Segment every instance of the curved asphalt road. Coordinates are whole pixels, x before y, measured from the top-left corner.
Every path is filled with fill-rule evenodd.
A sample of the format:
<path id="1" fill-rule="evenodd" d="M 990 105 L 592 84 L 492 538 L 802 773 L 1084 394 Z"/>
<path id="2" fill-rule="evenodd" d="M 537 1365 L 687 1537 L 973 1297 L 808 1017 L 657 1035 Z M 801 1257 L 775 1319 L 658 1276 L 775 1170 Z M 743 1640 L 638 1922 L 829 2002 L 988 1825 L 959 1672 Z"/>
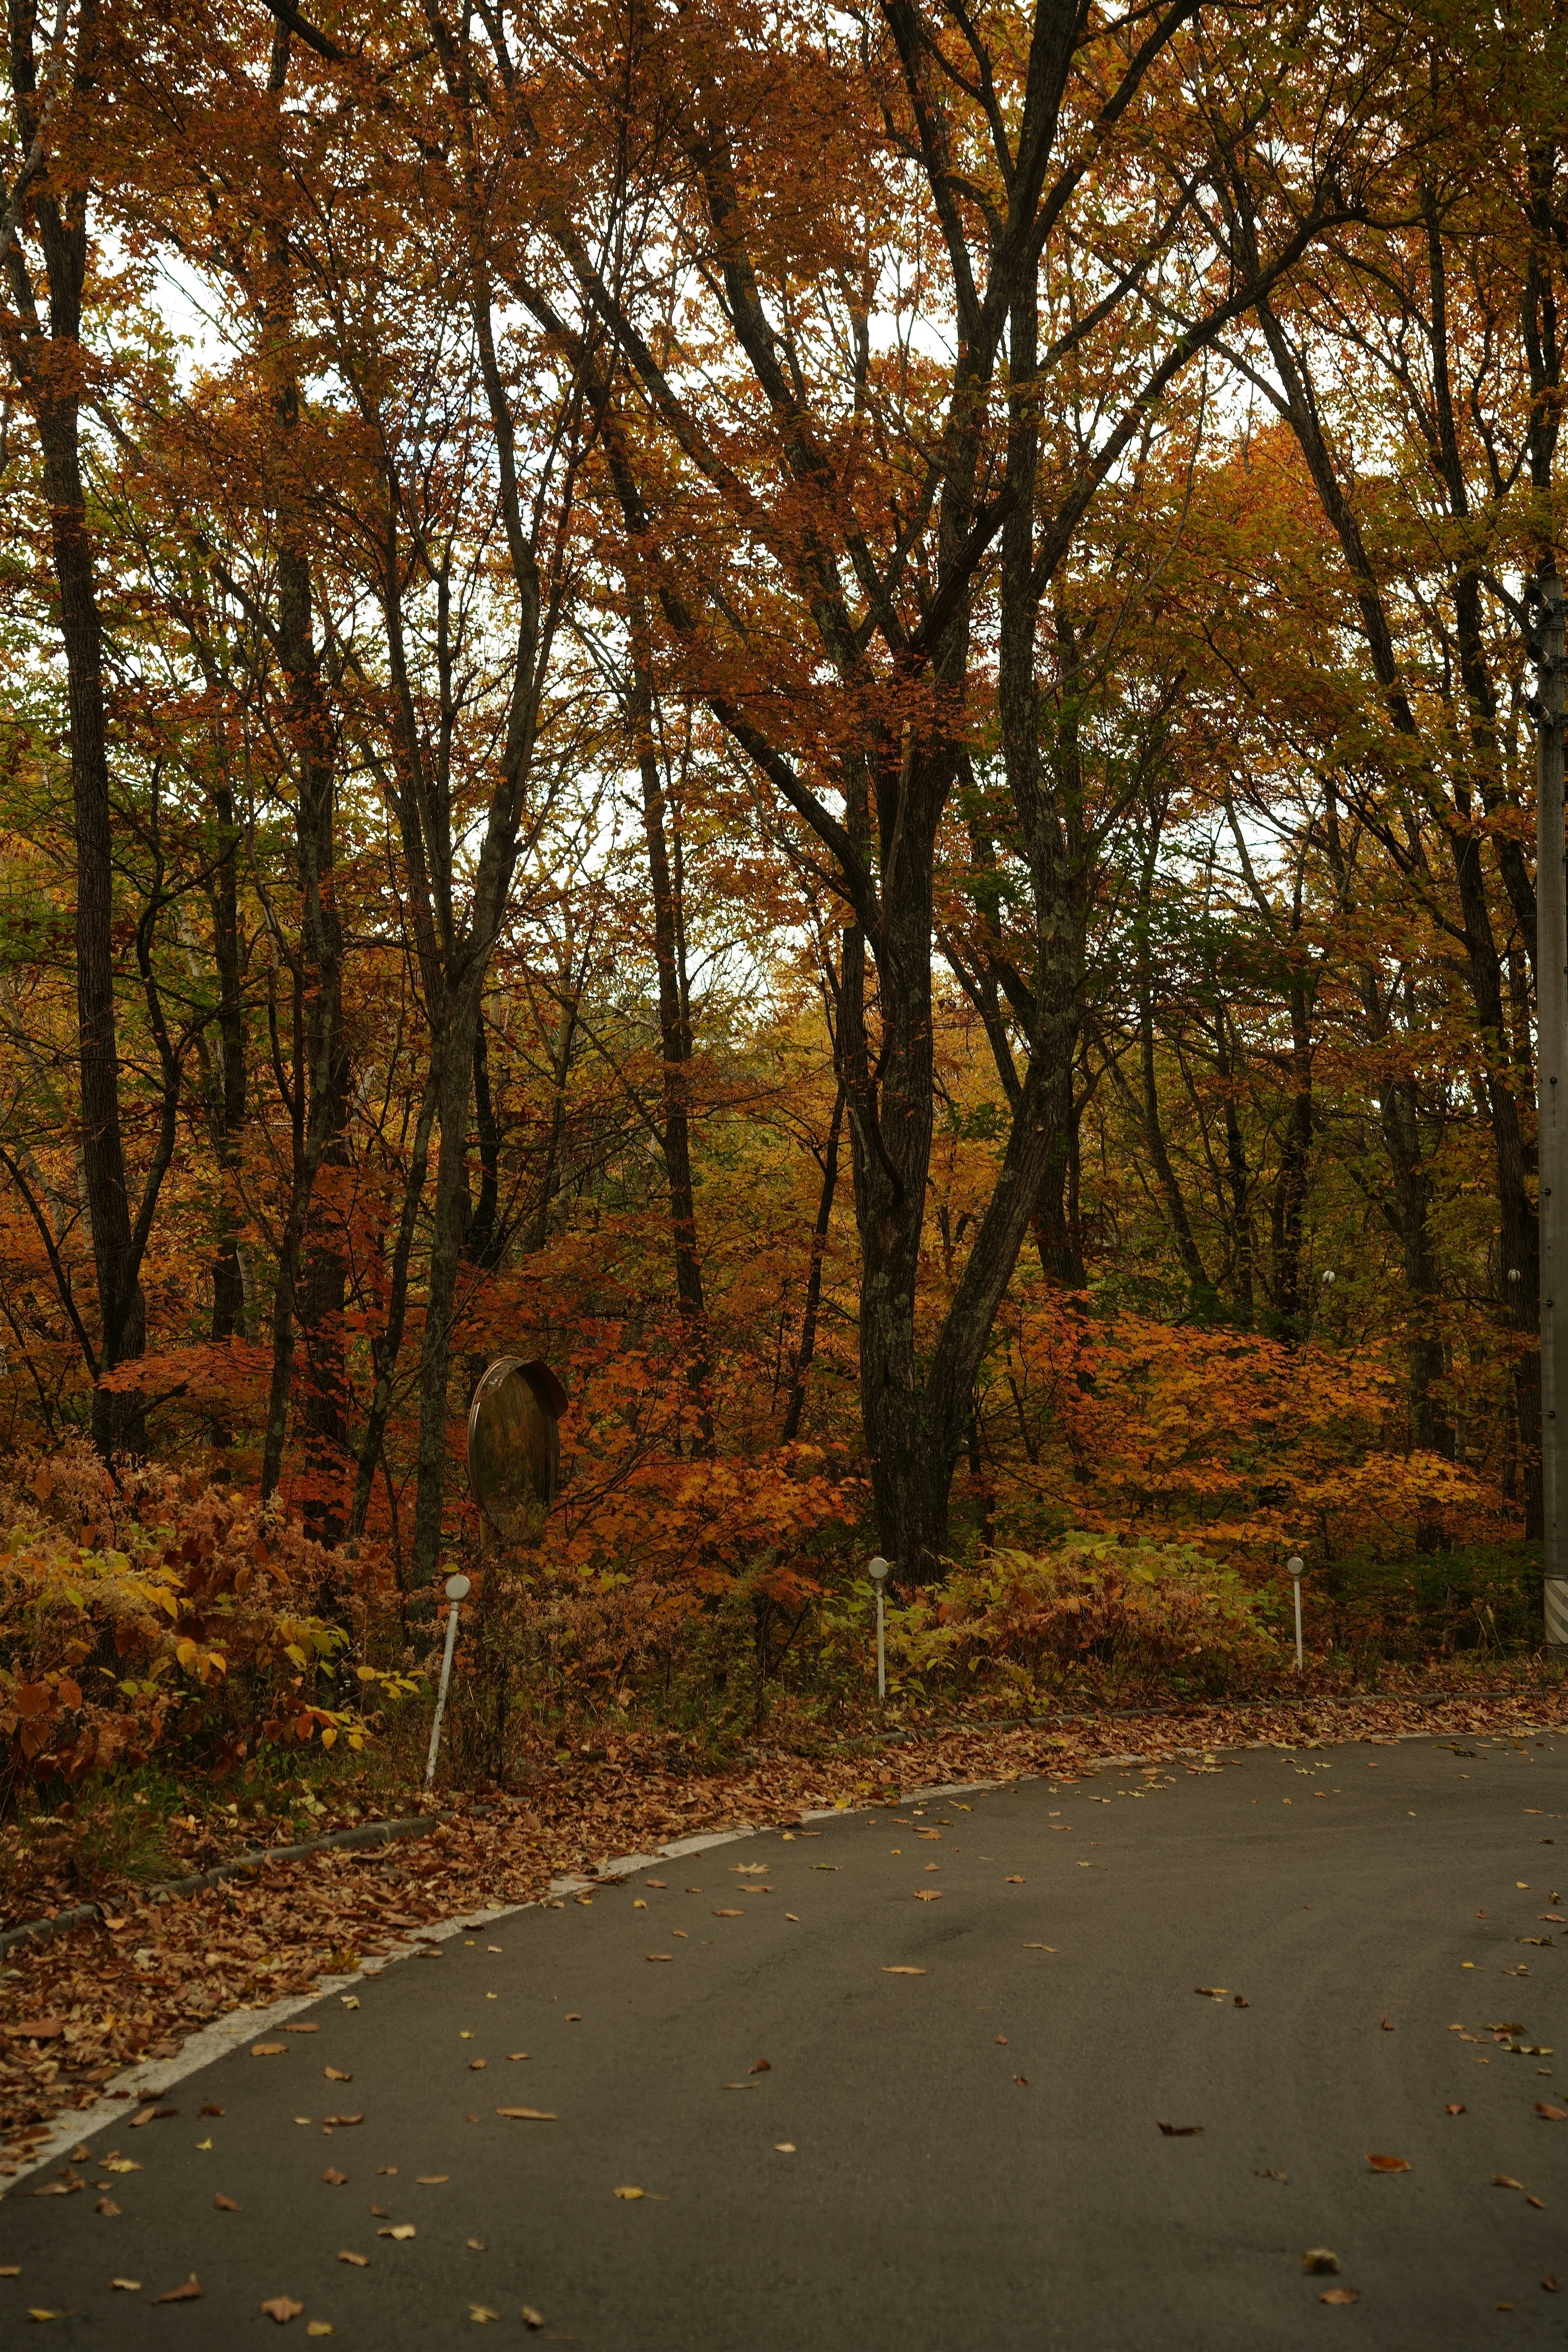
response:
<path id="1" fill-rule="evenodd" d="M 172 2117 L 95 2137 L 80 2195 L 10 2196 L 0 2209 L 0 2334 L 19 2342 L 29 2307 L 52 2311 L 61 2345 L 223 2347 L 275 2341 L 262 2300 L 285 2295 L 348 2352 L 433 2352 L 482 2326 L 604 2352 L 1275 2352 L 1347 2340 L 1388 2352 L 1562 2344 L 1568 2330 L 1568 2124 L 1538 2116 L 1536 2103 L 1568 2106 L 1562 1927 L 1538 1915 L 1568 1911 L 1568 1738 L 1231 1753 L 1208 1770 L 1112 1771 L 1067 1790 L 1038 1780 L 723 1844 L 598 1889 L 591 1904 L 523 1912 L 303 2013 L 283 2057 L 230 2056 L 171 2090 Z M 1305 2274 L 1304 2250 L 1334 2249 L 1340 2273 Z M 195 2272 L 201 2300 L 153 2302 Z M 1405 2158 L 1408 2173 L 1374 2173 L 1368 2152 Z M 505 2118 L 503 2105 L 550 2110 L 554 2122 Z M 323 2115 L 364 2115 L 324 2137 Z"/>

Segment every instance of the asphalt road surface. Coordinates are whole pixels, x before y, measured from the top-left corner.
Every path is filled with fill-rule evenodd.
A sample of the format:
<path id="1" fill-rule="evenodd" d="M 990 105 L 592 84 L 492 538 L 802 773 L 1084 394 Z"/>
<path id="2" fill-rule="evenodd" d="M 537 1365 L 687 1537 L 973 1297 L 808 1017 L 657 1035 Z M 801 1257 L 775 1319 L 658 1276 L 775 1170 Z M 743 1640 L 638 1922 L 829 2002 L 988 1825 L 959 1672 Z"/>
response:
<path id="1" fill-rule="evenodd" d="M 560 1909 L 531 1909 L 302 2011 L 279 2056 L 239 2052 L 172 2088 L 162 2120 L 96 2135 L 74 2195 L 13 2193 L 0 2210 L 0 2332 L 12 2345 L 40 2309 L 61 2344 L 219 2347 L 275 2341 L 265 2301 L 299 2305 L 290 2342 L 327 2329 L 346 2352 L 433 2352 L 490 2325 L 508 2337 L 615 2352 L 1274 2352 L 1350 2340 L 1387 2352 L 1467 2352 L 1493 2343 L 1562 2346 L 1568 2332 L 1568 2125 L 1538 2111 L 1568 2105 L 1563 1926 L 1540 1915 L 1568 1914 L 1568 1739 L 1469 1740 L 1226 1754 L 1195 1774 L 1182 1765 L 900 1804 L 665 1863 Z M 195 2273 L 201 2299 L 156 2302 Z M 1339 2270 L 1304 2271 L 1311 2248 L 1331 2249 Z"/>

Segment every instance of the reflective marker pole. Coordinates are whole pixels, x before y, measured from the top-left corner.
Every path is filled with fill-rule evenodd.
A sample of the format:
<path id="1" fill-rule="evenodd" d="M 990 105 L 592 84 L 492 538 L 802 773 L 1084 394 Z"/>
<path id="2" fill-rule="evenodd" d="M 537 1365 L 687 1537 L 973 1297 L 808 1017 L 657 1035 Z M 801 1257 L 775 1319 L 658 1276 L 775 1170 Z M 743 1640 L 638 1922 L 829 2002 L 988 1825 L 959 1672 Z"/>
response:
<path id="1" fill-rule="evenodd" d="M 1293 1556 L 1287 1561 L 1287 1569 L 1293 1580 L 1295 1622 L 1296 1665 L 1298 1673 L 1303 1672 L 1304 1664 L 1302 1630 L 1301 1589 L 1301 1578 L 1306 1565 L 1300 1556 Z"/>
<path id="2" fill-rule="evenodd" d="M 439 1738 L 455 1650 L 460 1602 L 470 1591 L 470 1581 L 465 1575 L 456 1574 L 446 1580 L 445 1591 L 450 1604 L 444 1654 L 424 1784 L 426 1792 L 432 1788 L 436 1769 Z"/>
<path id="3" fill-rule="evenodd" d="M 868 1563 L 868 1572 L 874 1581 L 877 1607 L 877 1664 L 879 1701 L 885 1704 L 886 1686 L 884 1624 L 884 1586 L 891 1565 L 879 1555 Z"/>
<path id="4" fill-rule="evenodd" d="M 1543 1605 L 1546 1641 L 1555 1647 L 1568 1644 L 1568 1400 L 1563 1397 L 1556 1301 L 1561 1292 L 1568 1314 L 1568 866 L 1564 850 L 1563 593 L 1561 579 L 1552 572 L 1530 584 L 1539 642 L 1531 648 L 1538 666 L 1537 894 L 1538 905 L 1537 997 L 1541 1373 Z"/>

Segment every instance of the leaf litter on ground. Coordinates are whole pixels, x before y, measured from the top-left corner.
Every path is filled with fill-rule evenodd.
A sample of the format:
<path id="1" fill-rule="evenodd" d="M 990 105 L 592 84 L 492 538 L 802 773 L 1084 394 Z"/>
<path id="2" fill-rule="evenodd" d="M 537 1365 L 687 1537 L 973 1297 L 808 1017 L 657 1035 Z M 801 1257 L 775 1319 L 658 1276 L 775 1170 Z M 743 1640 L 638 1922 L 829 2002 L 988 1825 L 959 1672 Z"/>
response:
<path id="1" fill-rule="evenodd" d="M 594 1762 L 537 1760 L 526 1798 L 486 1796 L 483 1816 L 458 1793 L 435 1835 L 397 1847 L 370 1877 L 346 1874 L 331 1852 L 289 1861 L 158 1906 L 132 1881 L 106 1886 L 101 1918 L 7 1956 L 15 1973 L 0 1989 L 0 2023 L 74 2018 L 72 2043 L 56 2042 L 59 2072 L 45 2082 L 26 2063 L 0 2068 L 0 2156 L 26 2159 L 25 2131 L 93 2102 L 118 2068 L 175 2053 L 192 2026 L 185 2004 L 195 1991 L 212 1998 L 202 2025 L 243 2008 L 313 1992 L 322 1979 L 406 1942 L 405 1929 L 547 1895 L 551 1880 L 574 1871 L 584 1849 L 626 1853 L 738 1823 L 791 1823 L 803 1812 L 868 1798 L 863 1757 L 849 1752 L 801 1758 L 784 1745 L 762 1748 L 737 1768 L 694 1775 L 675 1735 L 650 1735 Z M 1301 1734 L 1295 1708 L 1206 1708 L 1173 1722 L 1155 1713 L 1054 1729 L 1026 1727 L 925 1733 L 916 1722 L 903 1769 L 920 1782 L 962 1781 L 1045 1771 L 1069 1786 L 1100 1760 L 1129 1750 L 1173 1763 L 1173 1745 L 1293 1746 Z M 1568 1724 L 1568 1695 L 1533 1691 L 1503 1700 L 1375 1698 L 1334 1710 L 1335 1742 L 1415 1731 L 1471 1737 Z M 213 1813 L 188 1831 L 172 1828 L 176 1857 L 189 1845 L 191 1867 L 208 1867 L 214 1840 L 226 1857 L 284 1832 Z M 10 1891 L 6 1919 L 19 1922 L 75 1903 L 78 1892 L 41 1862 Z M 363 1789 L 346 1774 L 318 1825 L 323 1831 L 348 1827 L 363 1811 Z M 388 1812 L 412 1810 L 417 1793 L 377 1790 L 373 1802 Z"/>

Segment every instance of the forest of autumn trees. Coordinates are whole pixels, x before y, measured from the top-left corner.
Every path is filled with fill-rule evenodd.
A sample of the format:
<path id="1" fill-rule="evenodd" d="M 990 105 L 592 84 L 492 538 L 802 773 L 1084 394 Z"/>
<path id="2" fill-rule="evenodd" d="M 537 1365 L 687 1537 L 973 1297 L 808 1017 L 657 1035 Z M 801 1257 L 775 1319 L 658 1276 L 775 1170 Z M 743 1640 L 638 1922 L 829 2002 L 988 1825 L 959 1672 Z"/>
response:
<path id="1" fill-rule="evenodd" d="M 1539 1533 L 1532 722 L 1526 588 L 1557 562 L 1568 250 L 1568 20 L 1549 2 L 1280 5 L 609 0 L 8 0 L 0 306 L 0 1444 L 164 1457 L 287 1509 L 330 1545 L 379 1547 L 405 1587 L 427 1583 L 466 1524 L 462 1420 L 491 1357 L 545 1355 L 569 1386 L 556 1554 L 704 1574 L 847 1531 L 918 1578 L 953 1552 L 1083 1527 L 1184 1535 L 1260 1559 L 1290 1543 L 1422 1548 Z"/>

